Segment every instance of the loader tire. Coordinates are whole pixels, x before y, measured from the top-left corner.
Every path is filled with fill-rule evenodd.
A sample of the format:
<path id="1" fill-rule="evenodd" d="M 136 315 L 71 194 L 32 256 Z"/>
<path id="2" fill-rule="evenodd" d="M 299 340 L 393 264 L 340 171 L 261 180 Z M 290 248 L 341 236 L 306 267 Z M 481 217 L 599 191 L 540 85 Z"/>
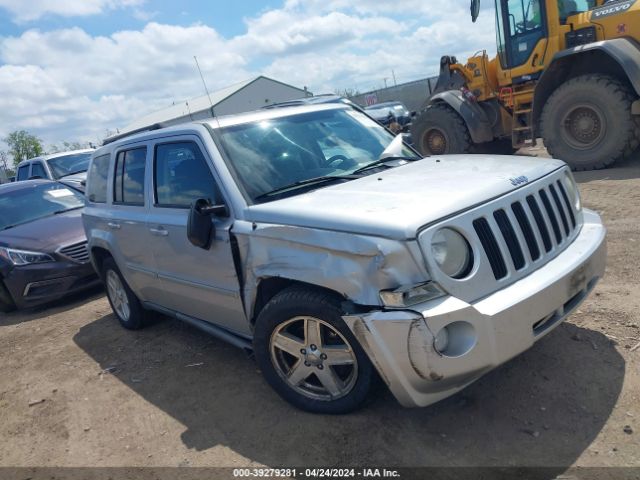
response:
<path id="1" fill-rule="evenodd" d="M 480 144 L 476 144 L 473 148 L 473 153 L 481 154 L 504 155 L 512 155 L 516 153 L 519 149 L 513 147 L 511 138 L 506 138 L 502 139 L 496 139 L 490 142 Z"/>
<path id="2" fill-rule="evenodd" d="M 467 127 L 462 117 L 449 106 L 442 103 L 429 105 L 413 122 L 411 128 L 411 134 L 415 145 L 419 152 L 425 155 L 435 155 L 468 153 L 471 149 L 472 141 Z"/>
<path id="3" fill-rule="evenodd" d="M 634 137 L 631 142 L 624 154 L 625 157 L 629 157 L 640 150 L 640 116 L 634 116 L 635 128 L 635 132 Z"/>
<path id="4" fill-rule="evenodd" d="M 599 74 L 591 74 L 574 78 L 560 86 L 549 98 L 543 109 L 541 119 L 541 133 L 548 151 L 553 157 L 567 162 L 575 171 L 605 168 L 631 152 L 637 147 L 636 124 L 631 112 L 631 107 L 634 98 L 629 88 L 613 77 Z"/>

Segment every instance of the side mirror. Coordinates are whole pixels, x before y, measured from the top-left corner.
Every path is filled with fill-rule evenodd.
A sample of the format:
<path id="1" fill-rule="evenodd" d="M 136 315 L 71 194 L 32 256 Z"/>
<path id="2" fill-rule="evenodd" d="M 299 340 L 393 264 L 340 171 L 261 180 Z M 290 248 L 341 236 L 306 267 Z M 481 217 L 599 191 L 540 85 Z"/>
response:
<path id="1" fill-rule="evenodd" d="M 412 111 L 410 114 L 411 117 L 414 118 L 417 116 L 417 112 L 416 111 Z"/>
<path id="2" fill-rule="evenodd" d="M 191 205 L 187 226 L 187 236 L 189 240 L 194 246 L 205 249 L 209 249 L 210 245 L 215 233 L 214 225 L 211 217 L 215 214 L 227 214 L 226 206 L 222 205 L 212 205 L 209 200 L 200 198 Z"/>
<path id="3" fill-rule="evenodd" d="M 475 23 L 479 15 L 480 9 L 480 0 L 471 0 L 470 9 L 472 22 L 474 22 Z"/>

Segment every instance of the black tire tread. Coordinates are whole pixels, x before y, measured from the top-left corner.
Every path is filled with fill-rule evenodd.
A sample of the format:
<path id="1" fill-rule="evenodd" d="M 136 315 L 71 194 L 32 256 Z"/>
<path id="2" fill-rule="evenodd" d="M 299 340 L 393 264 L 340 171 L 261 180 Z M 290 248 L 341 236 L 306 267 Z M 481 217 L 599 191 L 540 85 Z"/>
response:
<path id="1" fill-rule="evenodd" d="M 473 144 L 469 131 L 462 117 L 447 104 L 440 102 L 429 105 L 413 122 L 411 128 L 411 133 L 414 143 L 419 151 L 424 155 L 431 155 L 431 152 L 422 150 L 422 136 L 427 129 L 429 125 L 437 125 L 444 129 L 445 125 L 449 124 L 451 132 L 449 132 L 450 144 L 453 144 L 454 150 L 446 153 L 448 154 L 469 153 Z M 453 143 L 451 139 L 457 140 Z"/>

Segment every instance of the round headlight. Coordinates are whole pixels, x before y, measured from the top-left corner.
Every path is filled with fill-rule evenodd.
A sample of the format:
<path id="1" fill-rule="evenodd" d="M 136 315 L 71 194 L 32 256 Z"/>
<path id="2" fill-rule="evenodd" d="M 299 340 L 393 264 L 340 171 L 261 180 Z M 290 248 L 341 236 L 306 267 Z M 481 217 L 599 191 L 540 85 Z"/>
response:
<path id="1" fill-rule="evenodd" d="M 581 209 L 581 201 L 579 193 L 575 182 L 573 178 L 569 172 L 565 172 L 565 179 L 564 183 L 570 200 L 577 212 Z"/>
<path id="2" fill-rule="evenodd" d="M 471 249 L 466 239 L 459 233 L 454 230 L 448 228 L 444 228 L 435 233 L 431 242 L 431 251 L 434 259 L 440 269 L 449 276 L 455 278 L 461 278 L 469 273 L 472 263 L 472 254 Z"/>

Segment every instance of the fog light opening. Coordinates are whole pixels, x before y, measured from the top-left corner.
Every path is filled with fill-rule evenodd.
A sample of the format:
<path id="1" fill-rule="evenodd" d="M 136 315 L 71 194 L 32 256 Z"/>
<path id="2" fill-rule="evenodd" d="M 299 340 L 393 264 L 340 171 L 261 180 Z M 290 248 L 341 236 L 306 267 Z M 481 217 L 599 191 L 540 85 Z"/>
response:
<path id="1" fill-rule="evenodd" d="M 439 331 L 435 337 L 434 342 L 434 346 L 437 352 L 442 353 L 446 350 L 449 343 L 449 335 L 448 328 L 444 327 Z"/>
<path id="2" fill-rule="evenodd" d="M 440 330 L 436 335 L 434 339 L 434 348 L 442 355 L 448 357 L 459 357 L 465 355 L 471 351 L 477 342 L 477 334 L 472 324 L 464 321 L 458 321 L 447 325 Z"/>

